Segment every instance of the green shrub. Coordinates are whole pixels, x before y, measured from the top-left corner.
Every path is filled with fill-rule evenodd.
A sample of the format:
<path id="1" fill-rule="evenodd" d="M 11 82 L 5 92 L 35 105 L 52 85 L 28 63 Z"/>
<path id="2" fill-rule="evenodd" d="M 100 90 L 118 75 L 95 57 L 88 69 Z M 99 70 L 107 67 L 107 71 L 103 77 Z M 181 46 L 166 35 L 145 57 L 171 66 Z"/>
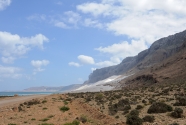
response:
<path id="1" fill-rule="evenodd" d="M 102 100 L 103 98 L 103 94 L 101 93 L 97 93 L 95 97 L 96 100 Z"/>
<path id="2" fill-rule="evenodd" d="M 171 123 L 173 124 L 168 124 L 171 125 L 180 125 L 177 123 Z"/>
<path id="3" fill-rule="evenodd" d="M 126 111 L 131 109 L 131 106 L 130 105 L 126 105 L 126 107 L 125 105 L 123 110 Z"/>
<path id="4" fill-rule="evenodd" d="M 172 107 L 162 102 L 156 102 L 152 104 L 148 110 L 147 113 L 163 113 L 172 111 Z"/>
<path id="5" fill-rule="evenodd" d="M 127 118 L 126 123 L 130 125 L 142 125 L 143 120 L 139 117 L 139 111 L 135 110 L 132 110 L 127 116 Z"/>
<path id="6" fill-rule="evenodd" d="M 183 113 L 183 110 L 180 108 L 175 108 L 175 109 L 171 114 L 172 117 L 177 118 L 181 118 Z"/>
<path id="7" fill-rule="evenodd" d="M 138 110 L 143 108 L 143 106 L 141 105 L 137 105 L 136 109 Z"/>
<path id="8" fill-rule="evenodd" d="M 176 106 L 186 106 L 186 97 L 177 97 L 176 101 L 177 99 L 177 102 L 173 105 Z"/>
<path id="9" fill-rule="evenodd" d="M 109 114 L 111 115 L 115 115 L 118 111 L 118 109 L 117 104 L 112 104 L 114 105 L 109 106 Z"/>
<path id="10" fill-rule="evenodd" d="M 70 108 L 66 106 L 64 106 L 59 109 L 64 112 L 69 110 Z"/>
<path id="11" fill-rule="evenodd" d="M 54 115 L 50 115 L 46 118 L 50 118 L 54 117 Z"/>
<path id="12" fill-rule="evenodd" d="M 42 102 L 43 104 L 47 102 L 47 100 L 43 100 Z"/>
<path id="13" fill-rule="evenodd" d="M 118 115 L 114 117 L 117 119 L 120 117 Z"/>
<path id="14" fill-rule="evenodd" d="M 53 125 L 55 124 L 43 123 L 41 124 L 38 125 Z"/>
<path id="15" fill-rule="evenodd" d="M 148 99 L 150 104 L 154 104 L 152 103 L 156 102 L 154 99 L 150 98 Z"/>
<path id="16" fill-rule="evenodd" d="M 133 110 L 130 112 L 130 116 L 131 115 L 139 116 L 139 111 L 137 110 Z"/>
<path id="17" fill-rule="evenodd" d="M 87 121 L 87 117 L 82 115 L 80 118 L 80 120 L 82 123 L 86 123 Z"/>
<path id="18" fill-rule="evenodd" d="M 122 113 L 124 115 L 130 112 L 128 111 L 130 110 L 127 110 Z"/>
<path id="19" fill-rule="evenodd" d="M 69 103 L 65 100 L 63 101 L 65 106 L 66 105 Z"/>
<path id="20" fill-rule="evenodd" d="M 47 110 L 49 108 L 44 107 L 43 110 Z"/>
<path id="21" fill-rule="evenodd" d="M 154 122 L 155 119 L 154 116 L 147 115 L 143 118 L 143 122 L 150 122 L 150 123 Z"/>
<path id="22" fill-rule="evenodd" d="M 142 100 L 142 103 L 145 103 L 143 104 L 147 103 L 146 100 Z"/>
<path id="23" fill-rule="evenodd" d="M 44 122 L 50 120 L 47 118 L 43 118 L 45 119 L 38 120 Z"/>

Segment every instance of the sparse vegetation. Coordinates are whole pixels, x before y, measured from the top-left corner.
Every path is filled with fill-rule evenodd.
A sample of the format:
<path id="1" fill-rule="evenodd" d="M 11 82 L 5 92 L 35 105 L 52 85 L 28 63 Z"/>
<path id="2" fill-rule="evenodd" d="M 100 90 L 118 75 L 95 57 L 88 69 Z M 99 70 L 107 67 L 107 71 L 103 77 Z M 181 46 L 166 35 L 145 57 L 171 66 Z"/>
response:
<path id="1" fill-rule="evenodd" d="M 180 108 L 175 108 L 175 109 L 171 114 L 172 117 L 177 118 L 181 118 L 183 113 L 183 110 Z"/>
<path id="2" fill-rule="evenodd" d="M 130 125 L 142 125 L 143 120 L 139 117 L 139 111 L 135 110 L 132 110 L 127 116 L 127 118 L 126 123 Z"/>
<path id="3" fill-rule="evenodd" d="M 147 113 L 151 114 L 152 113 L 162 113 L 169 112 L 173 110 L 171 106 L 166 104 L 162 102 L 156 102 L 152 104 L 148 110 Z"/>
<path id="4" fill-rule="evenodd" d="M 143 122 L 148 122 L 153 123 L 155 119 L 154 116 L 148 115 L 147 115 L 143 118 Z"/>
<path id="5" fill-rule="evenodd" d="M 69 123 L 65 123 L 64 125 L 79 125 L 81 123 L 79 121 L 75 120 L 73 122 Z"/>
<path id="6" fill-rule="evenodd" d="M 38 120 L 44 122 L 49 120 L 49 118 L 46 118 Z"/>
<path id="7" fill-rule="evenodd" d="M 68 106 L 64 106 L 59 109 L 64 112 L 69 110 L 70 108 Z"/>

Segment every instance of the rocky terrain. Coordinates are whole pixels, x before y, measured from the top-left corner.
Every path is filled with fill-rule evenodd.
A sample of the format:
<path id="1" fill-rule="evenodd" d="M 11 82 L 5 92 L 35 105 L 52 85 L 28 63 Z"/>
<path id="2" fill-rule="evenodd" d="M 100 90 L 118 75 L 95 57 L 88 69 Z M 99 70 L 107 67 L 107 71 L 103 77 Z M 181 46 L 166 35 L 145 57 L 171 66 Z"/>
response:
<path id="1" fill-rule="evenodd" d="M 18 102 L 12 102 L 0 107 L 0 125 L 41 125 L 186 125 L 186 98 L 185 94 L 186 88 L 186 83 L 173 83 L 171 84 L 154 84 L 148 87 L 125 88 L 121 90 L 98 92 L 75 93 L 61 94 L 55 94 L 43 97 L 35 97 L 34 99 L 26 100 L 21 100 Z M 7 98 L 2 98 L 0 101 L 3 101 Z"/>
<path id="2" fill-rule="evenodd" d="M 137 55 L 133 57 L 128 57 L 124 59 L 121 63 L 115 66 L 112 66 L 99 69 L 95 70 L 89 77 L 88 83 L 93 83 L 107 78 L 114 75 L 128 74 L 133 74 L 137 72 L 148 68 L 160 63 L 165 60 L 179 52 L 183 47 L 185 45 L 186 39 L 186 31 L 184 31 L 173 35 L 169 36 L 158 40 L 153 43 L 150 48 L 141 52 Z"/>

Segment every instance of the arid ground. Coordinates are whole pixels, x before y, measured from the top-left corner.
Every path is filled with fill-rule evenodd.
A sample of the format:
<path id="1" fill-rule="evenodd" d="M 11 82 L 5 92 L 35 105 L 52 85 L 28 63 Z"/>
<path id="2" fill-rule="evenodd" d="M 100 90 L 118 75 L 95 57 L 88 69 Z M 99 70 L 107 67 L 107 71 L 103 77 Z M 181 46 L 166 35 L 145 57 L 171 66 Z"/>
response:
<path id="1" fill-rule="evenodd" d="M 186 87 L 186 83 L 181 83 L 179 84 L 171 84 L 167 85 L 155 84 L 148 87 L 142 87 L 119 90 L 114 91 L 100 92 L 74 93 L 60 94 L 56 94 L 44 96 L 39 95 L 37 96 L 0 98 L 0 125 L 20 125 L 24 124 L 27 125 L 124 125 L 128 124 L 131 125 L 138 125 L 142 124 L 145 125 L 186 125 L 186 98 L 185 93 Z"/>

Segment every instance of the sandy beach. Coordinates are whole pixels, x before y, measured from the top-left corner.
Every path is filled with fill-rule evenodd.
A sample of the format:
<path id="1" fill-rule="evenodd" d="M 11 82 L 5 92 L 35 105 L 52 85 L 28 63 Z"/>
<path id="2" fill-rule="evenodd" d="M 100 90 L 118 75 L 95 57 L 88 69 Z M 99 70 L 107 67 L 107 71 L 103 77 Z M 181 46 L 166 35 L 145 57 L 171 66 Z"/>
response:
<path id="1" fill-rule="evenodd" d="M 37 98 L 41 98 L 49 95 L 29 95 L 27 96 L 23 96 L 9 97 L 1 98 L 0 101 L 0 108 L 4 107 L 5 106 L 13 105 L 21 103 L 25 101 L 26 101 Z"/>

